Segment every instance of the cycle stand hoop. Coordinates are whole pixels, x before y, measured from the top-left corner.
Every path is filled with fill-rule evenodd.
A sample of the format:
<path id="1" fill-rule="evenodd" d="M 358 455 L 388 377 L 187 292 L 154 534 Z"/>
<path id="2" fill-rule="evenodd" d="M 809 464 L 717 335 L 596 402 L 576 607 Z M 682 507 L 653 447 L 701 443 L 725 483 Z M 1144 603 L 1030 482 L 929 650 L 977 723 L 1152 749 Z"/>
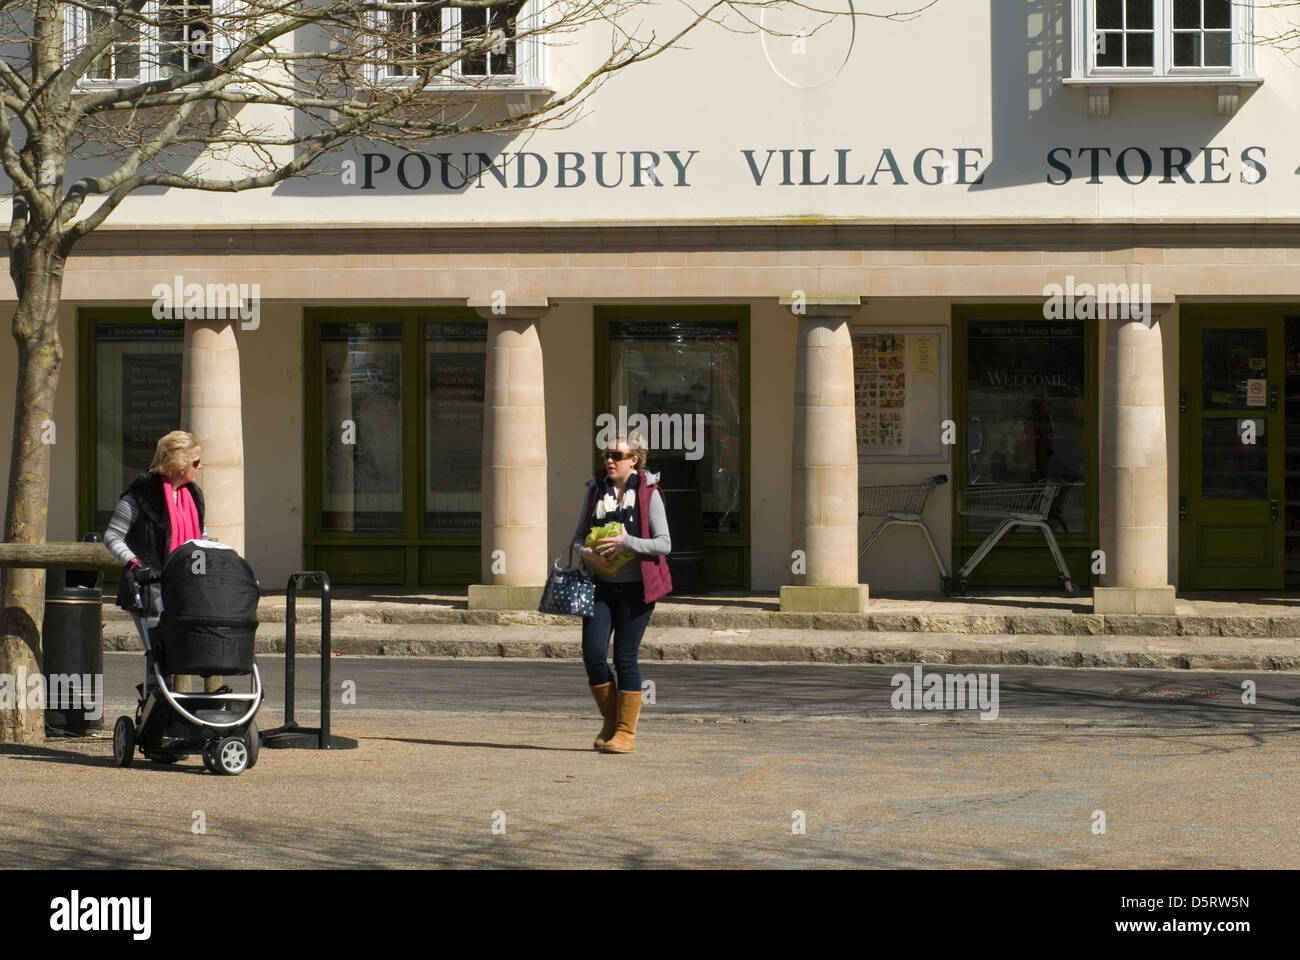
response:
<path id="1" fill-rule="evenodd" d="M 324 571 L 300 571 L 290 574 L 286 592 L 285 679 L 285 725 L 262 733 L 262 745 L 269 748 L 328 749 L 355 749 L 358 745 L 357 740 L 330 734 L 331 666 L 330 615 L 330 579 Z M 295 600 L 298 587 L 305 580 L 315 580 L 320 584 L 321 605 L 320 727 L 300 727 L 294 719 L 295 699 L 295 649 L 296 619 Z"/>

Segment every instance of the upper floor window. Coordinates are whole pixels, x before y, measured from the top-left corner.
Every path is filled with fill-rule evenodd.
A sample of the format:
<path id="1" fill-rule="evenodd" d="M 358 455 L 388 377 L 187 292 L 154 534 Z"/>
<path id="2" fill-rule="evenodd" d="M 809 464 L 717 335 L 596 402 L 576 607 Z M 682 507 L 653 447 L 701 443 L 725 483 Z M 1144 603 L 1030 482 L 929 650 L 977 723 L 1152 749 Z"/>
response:
<path id="1" fill-rule="evenodd" d="M 141 83 L 182 75 L 229 53 L 232 39 L 217 26 L 236 0 L 149 0 L 137 15 L 117 6 L 100 2 L 65 7 L 65 47 L 69 59 L 82 49 L 96 32 L 118 20 L 123 24 L 121 33 L 91 64 L 81 82 L 88 85 Z"/>
<path id="2" fill-rule="evenodd" d="M 1074 78 L 1088 77 L 1111 82 L 1125 78 L 1172 78 L 1247 77 L 1253 76 L 1253 0 L 1074 0 L 1074 29 L 1081 43 L 1076 43 Z"/>
<path id="3" fill-rule="evenodd" d="M 464 46 L 495 36 L 496 40 L 489 49 L 465 55 L 451 64 L 438 80 L 446 82 L 461 78 L 501 83 L 539 82 L 535 37 L 526 37 L 522 42 L 515 38 L 527 16 L 523 0 L 489 7 L 467 8 L 421 9 L 380 12 L 377 24 L 381 37 L 381 58 L 373 70 L 373 79 L 380 81 L 393 81 L 411 77 L 437 53 L 450 54 Z"/>

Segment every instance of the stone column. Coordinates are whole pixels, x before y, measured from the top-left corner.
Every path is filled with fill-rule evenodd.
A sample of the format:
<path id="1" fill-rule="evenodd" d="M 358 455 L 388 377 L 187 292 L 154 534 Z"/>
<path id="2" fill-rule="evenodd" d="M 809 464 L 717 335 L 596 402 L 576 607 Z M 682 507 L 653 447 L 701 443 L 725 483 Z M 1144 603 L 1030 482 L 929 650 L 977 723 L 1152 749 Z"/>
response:
<path id="1" fill-rule="evenodd" d="M 792 546 L 806 555 L 806 573 L 795 577 L 797 585 L 781 587 L 782 612 L 864 612 L 868 602 L 868 585 L 858 583 L 858 471 L 853 360 L 849 321 L 863 306 L 859 297 L 833 298 L 780 299 L 798 319 L 793 455 Z"/>
<path id="2" fill-rule="evenodd" d="M 548 574 L 547 466 L 543 361 L 538 324 L 549 309 L 546 299 L 501 304 L 486 300 L 468 301 L 488 323 L 486 358 L 481 496 L 481 583 L 468 587 L 469 609 L 536 609 Z"/>
<path id="3" fill-rule="evenodd" d="M 181 428 L 192 433 L 201 447 L 202 468 L 197 479 L 205 500 L 205 526 L 209 537 L 233 548 L 243 556 L 245 548 L 244 521 L 244 483 L 240 362 L 234 320 L 186 319 L 184 334 L 181 410 Z M 210 677 L 205 684 L 206 691 L 216 690 L 222 683 L 221 677 Z M 189 692 L 189 681 L 181 681 L 182 692 Z"/>
<path id="4" fill-rule="evenodd" d="M 1158 320 L 1153 316 L 1150 327 L 1137 321 L 1107 320 L 1107 348 L 1103 402 L 1100 483 L 1101 542 L 1106 571 L 1094 593 L 1094 612 L 1104 614 L 1174 614 L 1174 587 L 1168 584 L 1168 485 L 1162 335 Z"/>

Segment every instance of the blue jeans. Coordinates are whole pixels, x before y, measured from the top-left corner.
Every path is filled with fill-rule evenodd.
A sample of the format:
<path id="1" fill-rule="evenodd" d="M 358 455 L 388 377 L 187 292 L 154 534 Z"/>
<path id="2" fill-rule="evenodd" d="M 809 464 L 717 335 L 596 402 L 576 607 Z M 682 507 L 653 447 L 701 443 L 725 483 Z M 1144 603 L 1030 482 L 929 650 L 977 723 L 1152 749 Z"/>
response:
<path id="1" fill-rule="evenodd" d="M 614 661 L 619 691 L 641 690 L 642 682 L 637 659 L 638 650 L 655 605 L 644 603 L 644 587 L 642 581 L 612 584 L 596 580 L 594 614 L 583 619 L 582 642 L 582 655 L 590 686 L 594 686 L 609 682 L 612 678 L 607 659 L 611 632 L 613 633 Z"/>

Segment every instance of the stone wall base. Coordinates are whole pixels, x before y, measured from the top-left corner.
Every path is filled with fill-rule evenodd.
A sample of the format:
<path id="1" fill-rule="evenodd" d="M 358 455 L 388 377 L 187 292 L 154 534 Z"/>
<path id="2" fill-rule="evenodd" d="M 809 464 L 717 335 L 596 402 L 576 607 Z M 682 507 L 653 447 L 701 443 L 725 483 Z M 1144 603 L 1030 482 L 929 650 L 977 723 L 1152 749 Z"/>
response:
<path id="1" fill-rule="evenodd" d="M 1172 615 L 1175 611 L 1175 588 L 1171 586 L 1160 586 L 1156 587 L 1094 587 L 1094 614 L 1151 614 Z"/>
<path id="2" fill-rule="evenodd" d="M 780 610 L 784 613 L 796 612 L 801 613 L 866 613 L 869 601 L 869 588 L 866 583 L 850 586 L 782 586 L 780 590 Z"/>
<path id="3" fill-rule="evenodd" d="M 473 610 L 525 610 L 536 611 L 540 602 L 544 586 L 470 585 L 468 589 L 468 609 Z"/>

